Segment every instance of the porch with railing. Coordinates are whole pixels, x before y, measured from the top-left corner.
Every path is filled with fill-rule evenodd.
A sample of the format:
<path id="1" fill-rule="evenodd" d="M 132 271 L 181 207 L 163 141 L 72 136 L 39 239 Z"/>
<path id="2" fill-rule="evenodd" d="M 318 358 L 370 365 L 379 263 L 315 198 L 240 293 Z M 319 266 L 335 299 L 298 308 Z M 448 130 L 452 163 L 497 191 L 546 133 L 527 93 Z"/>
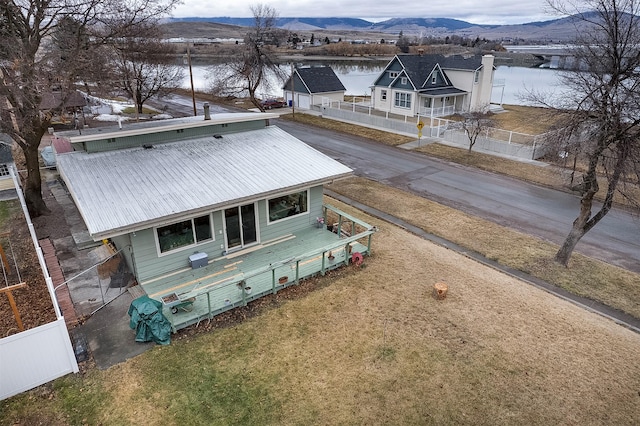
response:
<path id="1" fill-rule="evenodd" d="M 225 311 L 245 305 L 251 301 L 270 294 L 275 294 L 286 287 L 299 284 L 302 279 L 318 274 L 324 275 L 328 270 L 347 265 L 353 260 L 359 261 L 371 252 L 371 240 L 376 228 L 330 205 L 324 205 L 323 216 L 317 225 L 244 250 L 210 261 L 206 266 L 196 269 L 186 269 L 141 283 L 142 287 L 151 298 L 164 302 L 163 314 L 170 320 L 174 332 L 180 329 L 204 320 L 208 320 Z"/>
<path id="2" fill-rule="evenodd" d="M 422 117 L 443 117 L 452 115 L 456 113 L 456 109 L 455 105 L 442 105 L 444 106 L 431 108 L 425 107 L 421 107 L 418 114 Z"/>
<path id="3" fill-rule="evenodd" d="M 321 106 L 321 110 L 330 109 L 334 109 L 369 115 L 370 116 L 382 117 L 386 119 L 399 120 L 407 122 L 416 122 L 417 118 L 422 117 L 429 117 L 438 118 L 453 115 L 456 111 L 456 105 L 446 105 L 439 107 L 429 108 L 425 107 L 421 107 L 418 116 L 411 114 L 400 114 L 387 111 L 382 111 L 374 109 L 369 98 L 363 98 L 353 97 L 351 100 L 339 101 L 323 98 Z"/>

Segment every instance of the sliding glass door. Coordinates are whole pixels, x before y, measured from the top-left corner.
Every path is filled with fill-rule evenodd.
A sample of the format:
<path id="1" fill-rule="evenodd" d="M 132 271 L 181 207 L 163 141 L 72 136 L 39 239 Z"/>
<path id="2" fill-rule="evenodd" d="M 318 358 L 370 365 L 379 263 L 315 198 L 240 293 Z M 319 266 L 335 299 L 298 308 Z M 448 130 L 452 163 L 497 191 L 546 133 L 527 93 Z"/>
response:
<path id="1" fill-rule="evenodd" d="M 250 245 L 257 242 L 257 234 L 256 211 L 255 204 L 249 204 L 224 210 L 226 239 L 227 249 L 240 248 Z"/>

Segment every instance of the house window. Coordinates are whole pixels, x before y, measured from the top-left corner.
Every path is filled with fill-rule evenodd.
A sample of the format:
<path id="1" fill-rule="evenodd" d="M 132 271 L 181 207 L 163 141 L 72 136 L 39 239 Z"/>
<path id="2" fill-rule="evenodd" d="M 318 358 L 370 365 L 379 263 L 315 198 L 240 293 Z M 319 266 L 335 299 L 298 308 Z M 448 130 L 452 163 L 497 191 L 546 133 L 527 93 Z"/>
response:
<path id="1" fill-rule="evenodd" d="M 431 108 L 432 106 L 432 98 L 425 98 L 424 101 L 424 107 L 427 108 Z"/>
<path id="2" fill-rule="evenodd" d="M 401 79 L 401 83 L 402 85 L 406 85 L 407 83 L 407 79 L 406 77 L 402 77 Z"/>
<path id="3" fill-rule="evenodd" d="M 432 79 L 431 84 L 434 85 L 437 83 L 437 76 L 434 74 L 432 77 Z"/>
<path id="4" fill-rule="evenodd" d="M 395 100 L 394 104 L 396 107 L 407 108 L 411 108 L 411 93 L 397 92 L 395 94 Z"/>
<path id="5" fill-rule="evenodd" d="M 158 245 L 161 253 L 165 253 L 174 250 L 212 240 L 213 238 L 213 232 L 210 215 L 206 215 L 156 228 L 156 234 L 158 241 Z"/>
<path id="6" fill-rule="evenodd" d="M 268 213 L 269 221 L 272 222 L 305 213 L 308 211 L 308 194 L 306 190 L 268 200 Z"/>
<path id="7" fill-rule="evenodd" d="M 389 77 L 393 79 L 394 78 L 398 77 L 399 73 L 400 72 L 394 71 L 390 71 L 389 73 Z"/>
<path id="8" fill-rule="evenodd" d="M 9 170 L 7 164 L 0 164 L 0 176 L 9 176 Z"/>
<path id="9" fill-rule="evenodd" d="M 382 101 L 386 101 L 387 99 L 387 90 L 381 90 L 381 94 L 380 96 Z"/>

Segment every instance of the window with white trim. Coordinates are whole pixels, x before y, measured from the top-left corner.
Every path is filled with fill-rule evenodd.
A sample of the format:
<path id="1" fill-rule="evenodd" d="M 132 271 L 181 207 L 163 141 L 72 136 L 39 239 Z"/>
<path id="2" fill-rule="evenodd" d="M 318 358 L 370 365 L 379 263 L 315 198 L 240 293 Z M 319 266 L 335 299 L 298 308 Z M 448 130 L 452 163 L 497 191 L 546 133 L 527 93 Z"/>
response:
<path id="1" fill-rule="evenodd" d="M 411 108 L 411 100 L 412 96 L 410 93 L 400 92 L 396 92 L 395 95 L 394 105 L 397 107 L 404 108 Z"/>
<path id="2" fill-rule="evenodd" d="M 160 253 L 165 253 L 182 248 L 196 245 L 205 242 L 212 241 L 214 238 L 213 228 L 211 220 L 211 214 L 197 217 L 174 223 L 156 228 L 156 236 Z"/>
<path id="3" fill-rule="evenodd" d="M 387 99 L 387 90 L 381 90 L 380 95 L 380 97 L 382 101 L 386 101 Z"/>
<path id="4" fill-rule="evenodd" d="M 401 83 L 402 85 L 406 85 L 407 83 L 407 79 L 406 77 L 402 77 L 401 79 Z"/>
<path id="5" fill-rule="evenodd" d="M 432 78 L 431 84 L 434 85 L 437 83 L 437 76 L 438 75 L 434 74 L 433 73 Z"/>
<path id="6" fill-rule="evenodd" d="M 0 164 L 0 176 L 8 176 L 10 175 L 9 170 L 7 164 L 3 163 L 4 164 Z"/>
<path id="7" fill-rule="evenodd" d="M 269 221 L 272 222 L 284 219 L 293 216 L 306 213 L 308 210 L 308 190 L 298 192 L 274 198 L 268 200 L 267 204 L 268 206 L 268 213 Z"/>
<path id="8" fill-rule="evenodd" d="M 398 71 L 389 71 L 389 77 L 393 79 L 394 78 L 398 77 L 399 73 Z"/>

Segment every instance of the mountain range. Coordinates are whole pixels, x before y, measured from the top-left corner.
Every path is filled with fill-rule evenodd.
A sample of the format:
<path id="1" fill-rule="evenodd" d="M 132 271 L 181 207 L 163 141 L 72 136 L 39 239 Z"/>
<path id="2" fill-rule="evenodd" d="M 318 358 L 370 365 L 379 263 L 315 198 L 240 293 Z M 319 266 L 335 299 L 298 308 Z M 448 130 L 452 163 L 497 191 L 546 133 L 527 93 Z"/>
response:
<path id="1" fill-rule="evenodd" d="M 379 22 L 372 22 L 357 18 L 335 18 L 329 17 L 321 18 L 287 17 L 277 19 L 277 27 L 292 31 L 328 31 L 335 32 L 340 31 L 397 34 L 401 32 L 408 36 L 430 36 L 443 37 L 449 35 L 457 35 L 465 37 L 479 37 L 493 40 L 510 39 L 562 42 L 570 41 L 575 38 L 576 32 L 581 30 L 575 19 L 571 17 L 513 25 L 479 25 L 456 19 L 440 18 L 394 18 Z M 233 26 L 248 27 L 252 26 L 255 18 L 217 17 L 204 18 L 188 17 L 186 18 L 172 18 L 168 23 L 189 22 L 206 22 Z"/>

